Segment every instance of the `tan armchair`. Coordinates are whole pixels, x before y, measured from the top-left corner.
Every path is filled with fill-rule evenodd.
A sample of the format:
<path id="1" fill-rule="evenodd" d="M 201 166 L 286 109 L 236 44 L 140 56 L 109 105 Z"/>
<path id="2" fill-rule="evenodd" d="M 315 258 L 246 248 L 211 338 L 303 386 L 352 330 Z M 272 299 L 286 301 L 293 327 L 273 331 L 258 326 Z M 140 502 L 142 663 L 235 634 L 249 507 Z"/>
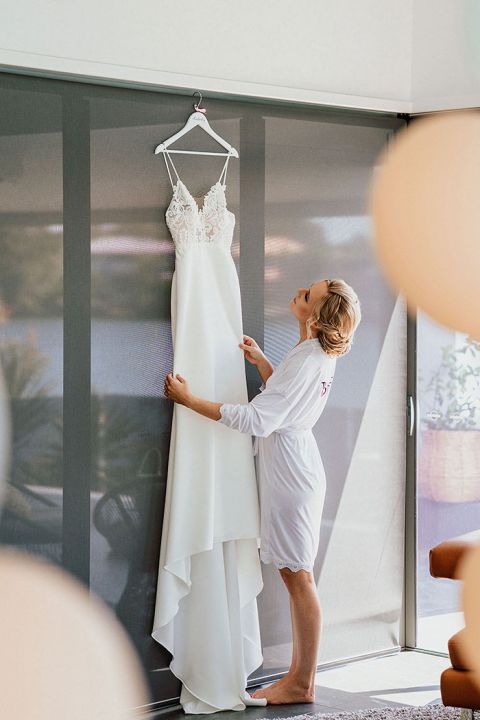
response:
<path id="1" fill-rule="evenodd" d="M 472 680 L 473 672 L 469 667 L 463 650 L 462 641 L 465 631 L 465 627 L 449 639 L 448 648 L 451 666 L 443 671 L 440 677 L 441 698 L 444 705 L 462 709 L 462 720 L 473 720 L 475 710 L 480 710 L 480 686 Z M 441 543 L 430 550 L 429 555 L 430 573 L 433 577 L 440 578 L 459 579 L 458 568 L 460 560 L 472 547 L 476 547 L 477 543 L 457 539 L 453 539 Z"/>

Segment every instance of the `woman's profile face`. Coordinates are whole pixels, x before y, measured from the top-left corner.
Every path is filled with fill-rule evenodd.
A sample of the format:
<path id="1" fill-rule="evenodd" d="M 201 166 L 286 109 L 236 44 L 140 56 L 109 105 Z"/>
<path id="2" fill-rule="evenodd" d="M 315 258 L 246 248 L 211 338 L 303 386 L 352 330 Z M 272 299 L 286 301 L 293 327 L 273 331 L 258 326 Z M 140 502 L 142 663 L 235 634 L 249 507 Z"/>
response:
<path id="1" fill-rule="evenodd" d="M 289 303 L 289 307 L 291 311 L 299 321 L 305 322 L 310 316 L 315 303 L 327 292 L 327 280 L 321 280 L 311 284 L 309 287 L 302 288 L 298 288 L 296 293 Z"/>

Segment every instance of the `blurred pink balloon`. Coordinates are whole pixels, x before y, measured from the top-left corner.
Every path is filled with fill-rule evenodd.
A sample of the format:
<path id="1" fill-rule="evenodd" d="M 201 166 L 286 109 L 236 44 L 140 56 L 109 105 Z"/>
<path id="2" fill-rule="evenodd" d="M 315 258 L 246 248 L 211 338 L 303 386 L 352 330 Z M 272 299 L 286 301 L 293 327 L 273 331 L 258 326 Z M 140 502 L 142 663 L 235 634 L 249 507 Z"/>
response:
<path id="1" fill-rule="evenodd" d="M 380 263 L 391 286 L 405 297 L 411 315 L 416 305 L 437 322 L 451 329 L 465 333 L 475 340 L 480 340 L 480 115 L 476 109 L 441 113 L 414 121 L 409 127 L 402 129 L 379 156 L 379 167 L 372 182 L 370 196 L 370 212 L 373 219 L 375 247 Z"/>
<path id="2" fill-rule="evenodd" d="M 91 720 L 122 720 L 139 717 L 133 710 L 150 702 L 147 686 L 137 654 L 126 632 L 108 607 L 94 597 L 71 575 L 51 563 L 10 548 L 1 548 L 0 553 L 0 582 L 2 589 L 0 596 L 0 677 L 2 718 L 31 718 L 37 720 Z"/>

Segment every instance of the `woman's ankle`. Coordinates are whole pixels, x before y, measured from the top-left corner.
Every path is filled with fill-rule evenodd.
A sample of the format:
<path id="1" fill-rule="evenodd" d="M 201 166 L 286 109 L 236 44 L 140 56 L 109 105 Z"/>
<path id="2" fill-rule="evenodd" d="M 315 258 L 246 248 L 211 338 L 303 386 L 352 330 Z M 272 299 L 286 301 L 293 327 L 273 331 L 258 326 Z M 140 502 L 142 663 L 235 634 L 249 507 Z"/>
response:
<path id="1" fill-rule="evenodd" d="M 303 675 L 303 676 L 295 672 L 289 675 L 291 682 L 297 687 L 307 692 L 313 692 L 315 687 L 315 676 L 310 680 Z"/>

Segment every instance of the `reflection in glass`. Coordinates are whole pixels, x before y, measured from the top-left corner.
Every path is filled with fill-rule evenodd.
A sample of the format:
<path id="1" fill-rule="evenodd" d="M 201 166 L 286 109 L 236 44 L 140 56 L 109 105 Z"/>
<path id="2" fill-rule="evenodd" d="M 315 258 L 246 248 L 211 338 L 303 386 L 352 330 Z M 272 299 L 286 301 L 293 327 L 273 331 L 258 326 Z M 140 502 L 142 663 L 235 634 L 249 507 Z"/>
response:
<path id="1" fill-rule="evenodd" d="M 10 406 L 11 428 L 11 454 L 7 488 L 0 525 L 0 542 L 58 563 L 62 561 L 62 515 L 63 493 L 62 463 L 63 441 L 63 340 L 62 317 L 63 308 L 62 137 L 58 131 L 61 115 L 61 104 L 56 95 L 1 88 L 0 102 L 9 120 L 0 136 L 0 162 L 2 187 L 0 207 L 0 362 Z M 43 108 L 42 119 L 36 128 L 33 107 L 41 103 Z"/>
<path id="2" fill-rule="evenodd" d="M 147 640 L 148 606 L 145 602 L 152 578 L 157 569 L 157 554 L 165 487 L 170 432 L 171 408 L 160 397 L 171 354 L 170 319 L 169 315 L 172 255 L 171 248 L 157 239 L 158 227 L 148 223 L 111 223 L 92 226 L 92 414 L 94 442 L 94 468 L 91 487 L 92 522 L 91 537 L 91 589 L 113 607 L 138 642 Z"/>

